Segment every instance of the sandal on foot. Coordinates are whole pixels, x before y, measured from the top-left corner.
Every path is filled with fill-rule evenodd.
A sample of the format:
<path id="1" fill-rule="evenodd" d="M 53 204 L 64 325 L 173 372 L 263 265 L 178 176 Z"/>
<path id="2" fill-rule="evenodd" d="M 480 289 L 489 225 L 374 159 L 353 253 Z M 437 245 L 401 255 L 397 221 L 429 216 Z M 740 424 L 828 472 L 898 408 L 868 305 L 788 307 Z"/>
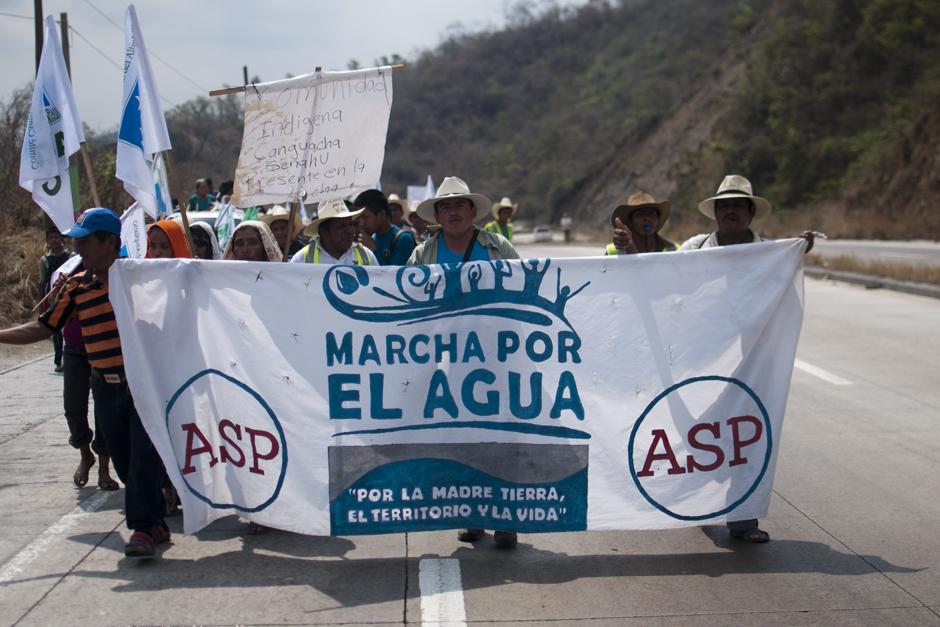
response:
<path id="1" fill-rule="evenodd" d="M 150 558 L 155 555 L 155 544 L 153 538 L 149 533 L 142 531 L 134 531 L 125 546 L 125 556 L 129 558 L 141 559 Z"/>
<path id="2" fill-rule="evenodd" d="M 120 489 L 120 484 L 109 476 L 104 478 L 99 478 L 98 485 L 97 483 L 99 489 L 105 491 L 114 491 Z"/>
<path id="3" fill-rule="evenodd" d="M 517 533 L 508 531 L 497 531 L 494 532 L 494 541 L 496 548 L 505 550 L 514 549 L 518 543 Z"/>
<path id="4" fill-rule="evenodd" d="M 740 531 L 731 531 L 730 533 L 731 537 L 751 543 L 767 543 L 770 539 L 768 533 L 756 527 L 752 528 Z"/>
<path id="5" fill-rule="evenodd" d="M 485 530 L 481 528 L 469 528 L 460 531 L 458 534 L 458 540 L 462 542 L 475 542 L 483 538 L 485 534 Z"/>
<path id="6" fill-rule="evenodd" d="M 95 464 L 93 456 L 89 464 L 85 465 L 85 459 L 83 458 L 75 472 L 73 474 L 72 480 L 76 487 L 82 488 L 86 485 L 89 479 L 89 473 L 91 469 Z"/>

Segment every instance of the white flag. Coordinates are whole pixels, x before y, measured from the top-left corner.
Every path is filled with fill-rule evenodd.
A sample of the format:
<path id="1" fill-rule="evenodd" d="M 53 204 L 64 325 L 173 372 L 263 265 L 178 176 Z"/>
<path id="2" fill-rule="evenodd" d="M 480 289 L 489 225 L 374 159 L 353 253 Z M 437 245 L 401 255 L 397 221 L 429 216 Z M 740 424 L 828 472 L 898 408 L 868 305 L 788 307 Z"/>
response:
<path id="1" fill-rule="evenodd" d="M 162 153 L 157 153 L 153 162 L 153 174 L 155 185 L 155 194 L 158 214 L 169 215 L 175 211 L 170 193 L 168 178 L 165 162 Z M 152 218 L 156 219 L 158 215 L 151 215 Z"/>
<path id="2" fill-rule="evenodd" d="M 433 198 L 435 196 L 436 190 L 433 180 L 430 173 L 427 178 L 425 192 L 425 199 Z"/>
<path id="3" fill-rule="evenodd" d="M 144 259 L 147 251 L 147 235 L 143 209 L 136 201 L 125 211 L 121 217 L 122 226 L 121 231 L 121 256 L 133 259 Z"/>
<path id="4" fill-rule="evenodd" d="M 117 145 L 116 176 L 124 182 L 125 189 L 143 208 L 148 214 L 155 217 L 158 209 L 154 176 L 154 154 L 171 149 L 169 137 L 144 42 L 137 18 L 134 5 L 129 5 L 125 14 L 125 48 L 122 116 Z"/>
<path id="5" fill-rule="evenodd" d="M 220 205 L 219 211 L 215 223 L 215 229 L 220 247 L 223 251 L 234 231 L 235 225 L 235 213 L 236 207 L 229 202 Z"/>
<path id="6" fill-rule="evenodd" d="M 407 185 L 407 196 L 409 204 L 412 210 L 422 201 L 434 197 L 436 190 L 431 175 L 429 174 L 425 185 Z"/>
<path id="7" fill-rule="evenodd" d="M 64 232 L 75 223 L 73 201 L 69 171 L 69 156 L 77 152 L 84 137 L 68 74 L 60 46 L 54 19 L 48 15 L 45 25 L 45 38 L 21 154 L 19 185 L 30 192 L 34 200 L 49 216 L 59 230 Z"/>

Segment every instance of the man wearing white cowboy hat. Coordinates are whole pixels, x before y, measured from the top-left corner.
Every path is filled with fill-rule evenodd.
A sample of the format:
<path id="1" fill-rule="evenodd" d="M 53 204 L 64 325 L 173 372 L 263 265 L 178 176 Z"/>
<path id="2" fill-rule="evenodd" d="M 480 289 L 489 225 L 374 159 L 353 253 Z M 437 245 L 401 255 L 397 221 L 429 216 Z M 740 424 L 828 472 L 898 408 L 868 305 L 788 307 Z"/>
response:
<path id="1" fill-rule="evenodd" d="M 491 201 L 483 195 L 471 193 L 467 184 L 458 177 L 446 177 L 438 189 L 434 197 L 421 202 L 414 212 L 428 223 L 440 225 L 441 229 L 415 249 L 407 263 L 425 265 L 440 263 L 455 263 L 480 260 L 518 259 L 519 255 L 509 241 L 501 235 L 476 228 L 474 224 L 479 207 L 492 207 Z"/>
<path id="2" fill-rule="evenodd" d="M 415 234 L 414 230 L 410 224 L 410 217 L 409 219 L 410 209 L 407 200 L 399 197 L 397 194 L 392 193 L 387 196 L 391 224 L 406 232 Z"/>
<path id="3" fill-rule="evenodd" d="M 659 236 L 659 232 L 669 218 L 671 205 L 668 200 L 657 202 L 653 196 L 643 191 L 639 191 L 630 195 L 625 203 L 618 206 L 614 209 L 611 219 L 613 230 L 613 243 L 608 245 L 605 251 L 605 255 L 629 254 L 674 251 L 678 249 L 677 245 Z"/>
<path id="4" fill-rule="evenodd" d="M 304 234 L 311 237 L 311 241 L 291 258 L 290 263 L 312 263 L 358 265 L 379 265 L 374 253 L 356 241 L 357 227 L 354 221 L 363 211 L 350 211 L 345 201 L 340 199 L 333 199 L 320 203 L 318 210 L 318 217 L 304 230 Z"/>
<path id="5" fill-rule="evenodd" d="M 752 222 L 759 220 L 770 214 L 772 208 L 770 202 L 763 198 L 753 195 L 752 185 L 745 177 L 738 175 L 726 175 L 721 183 L 715 195 L 699 203 L 698 207 L 700 212 L 717 222 L 717 230 L 709 234 L 702 234 L 692 237 L 681 245 L 680 250 L 694 250 L 719 246 L 743 244 L 760 242 L 764 239 L 751 229 Z M 728 522 L 727 526 L 732 537 L 751 543 L 761 543 L 769 541 L 769 533 L 759 528 L 757 519 L 737 521 Z M 805 252 L 809 252 L 813 244 L 815 234 L 811 231 L 804 231 L 800 236 L 807 240 L 808 246 Z"/>
<path id="6" fill-rule="evenodd" d="M 700 234 L 692 237 L 682 244 L 679 250 L 694 250 L 719 246 L 761 242 L 763 238 L 750 228 L 752 224 L 771 214 L 772 207 L 769 201 L 753 194 L 752 184 L 745 177 L 738 175 L 726 175 L 722 181 L 715 195 L 700 202 L 698 208 L 702 214 L 716 221 L 718 229 L 709 234 Z M 799 235 L 808 241 L 807 253 L 812 249 L 814 241 L 814 232 L 806 230 Z"/>
<path id="7" fill-rule="evenodd" d="M 274 205 L 266 214 L 259 216 L 259 220 L 266 223 L 270 228 L 278 244 L 283 252 L 287 243 L 289 229 L 293 237 L 290 246 L 289 254 L 292 255 L 299 251 L 304 244 L 297 239 L 301 234 L 304 228 L 299 212 L 294 215 L 293 225 L 289 228 L 290 222 L 290 211 L 282 205 Z"/>
<path id="8" fill-rule="evenodd" d="M 492 206 L 491 211 L 494 219 L 485 225 L 484 229 L 489 232 L 499 234 L 511 242 L 513 238 L 513 227 L 511 222 L 511 218 L 518 209 L 518 203 L 513 203 L 509 197 L 503 197 L 500 201 Z"/>
<path id="9" fill-rule="evenodd" d="M 459 263 L 463 262 L 508 259 L 518 259 L 519 255 L 508 240 L 501 235 L 488 232 L 474 226 L 478 207 L 492 207 L 490 200 L 479 194 L 471 193 L 467 184 L 458 177 L 446 177 L 433 198 L 421 202 L 414 213 L 430 223 L 439 224 L 441 228 L 425 242 L 417 247 L 409 260 L 409 264 Z M 511 549 L 518 544 L 517 534 L 510 530 L 495 530 L 494 541 L 498 548 Z M 458 540 L 466 542 L 476 542 L 484 537 L 486 530 L 479 528 L 469 528 L 458 532 Z"/>

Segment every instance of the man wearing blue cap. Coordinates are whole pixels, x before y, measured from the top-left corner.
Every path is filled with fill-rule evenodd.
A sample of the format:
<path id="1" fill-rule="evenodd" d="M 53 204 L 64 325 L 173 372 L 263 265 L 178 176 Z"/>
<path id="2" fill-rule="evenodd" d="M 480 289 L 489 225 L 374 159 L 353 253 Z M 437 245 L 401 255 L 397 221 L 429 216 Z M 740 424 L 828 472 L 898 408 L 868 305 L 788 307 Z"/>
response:
<path id="1" fill-rule="evenodd" d="M 92 373 L 92 389 L 96 419 L 104 431 L 114 466 L 125 487 L 125 508 L 128 526 L 133 532 L 125 547 L 125 556 L 135 558 L 154 557 L 155 545 L 170 541 L 170 533 L 163 519 L 164 503 L 162 492 L 163 467 L 160 459 L 139 418 L 125 377 L 122 351 L 114 313 L 108 295 L 108 270 L 119 256 L 121 225 L 119 217 L 111 209 L 96 208 L 87 210 L 78 223 L 63 234 L 75 240 L 76 251 L 82 256 L 85 271 L 71 278 L 51 308 L 36 320 L 0 332 L 0 344 L 28 344 L 46 339 L 59 330 L 74 316 L 78 316 Z"/>

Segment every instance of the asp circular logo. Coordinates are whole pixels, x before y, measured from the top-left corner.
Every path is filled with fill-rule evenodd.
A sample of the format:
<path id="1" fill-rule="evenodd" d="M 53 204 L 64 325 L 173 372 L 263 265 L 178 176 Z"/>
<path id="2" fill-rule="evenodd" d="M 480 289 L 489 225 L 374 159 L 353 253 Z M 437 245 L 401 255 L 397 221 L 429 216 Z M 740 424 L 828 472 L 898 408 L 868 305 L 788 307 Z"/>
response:
<path id="1" fill-rule="evenodd" d="M 177 463 L 185 484 L 192 494 L 214 508 L 254 512 L 263 510 L 276 500 L 283 484 L 288 462 L 287 444 L 282 426 L 269 405 L 259 394 L 242 382 L 217 370 L 207 369 L 192 376 L 173 394 L 166 408 L 166 424 Z"/>
<path id="2" fill-rule="evenodd" d="M 660 511 L 676 519 L 690 521 L 704 520 L 727 514 L 745 502 L 760 485 L 772 458 L 773 446 L 771 423 L 764 404 L 751 388 L 738 379 L 714 375 L 690 378 L 669 387 L 652 400 L 636 421 L 630 435 L 628 450 L 629 471 L 638 490 L 648 502 Z"/>

